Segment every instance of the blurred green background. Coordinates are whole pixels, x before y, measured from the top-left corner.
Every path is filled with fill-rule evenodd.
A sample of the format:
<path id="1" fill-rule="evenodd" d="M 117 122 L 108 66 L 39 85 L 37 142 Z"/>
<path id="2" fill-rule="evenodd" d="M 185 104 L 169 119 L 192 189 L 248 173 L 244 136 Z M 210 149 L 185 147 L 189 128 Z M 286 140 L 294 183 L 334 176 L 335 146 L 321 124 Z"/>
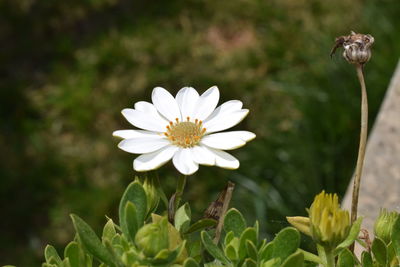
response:
<path id="1" fill-rule="evenodd" d="M 373 34 L 376 41 L 371 62 L 366 65 L 366 80 L 369 93 L 371 124 L 375 117 L 400 53 L 400 0 L 346 0 L 328 1 L 306 0 L 253 0 L 224 1 L 174 0 L 168 1 L 88 0 L 50 1 L 42 0 L 2 0 L 0 4 L 0 204 L 3 218 L 0 222 L 0 265 L 40 266 L 43 248 L 48 242 L 59 248 L 74 236 L 69 216 L 73 211 L 99 230 L 105 220 L 104 213 L 115 218 L 119 197 L 135 174 L 132 168 L 133 155 L 120 151 L 117 147 L 118 140 L 111 136 L 113 130 L 131 128 L 119 112 L 140 100 L 150 100 L 152 87 L 162 86 L 174 93 L 184 86 L 192 86 L 202 92 L 213 85 L 219 85 L 222 101 L 239 98 L 250 111 L 247 119 L 237 127 L 255 132 L 258 138 L 233 153 L 242 163 L 237 172 L 203 166 L 189 181 L 185 196 L 199 216 L 229 179 L 237 184 L 232 204 L 241 210 L 251 222 L 258 217 L 265 235 L 270 235 L 286 225 L 284 215 L 304 215 L 314 195 L 323 189 L 343 195 L 353 170 L 358 145 L 359 125 L 359 90 L 354 68 L 342 60 L 340 52 L 330 60 L 329 53 L 336 37 L 354 31 Z M 168 164 L 159 171 L 161 182 L 170 195 L 174 187 L 178 172 Z"/>

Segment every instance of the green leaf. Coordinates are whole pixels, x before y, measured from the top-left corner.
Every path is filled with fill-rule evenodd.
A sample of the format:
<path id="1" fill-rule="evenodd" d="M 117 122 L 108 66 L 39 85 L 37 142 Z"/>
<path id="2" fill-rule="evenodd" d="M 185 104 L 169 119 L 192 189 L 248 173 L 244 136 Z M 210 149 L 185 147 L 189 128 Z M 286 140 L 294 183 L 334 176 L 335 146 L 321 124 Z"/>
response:
<path id="1" fill-rule="evenodd" d="M 189 234 L 194 233 L 194 232 L 203 230 L 203 229 L 212 227 L 216 226 L 217 222 L 216 220 L 212 219 L 202 219 L 198 221 L 190 226 L 189 229 L 183 234 Z"/>
<path id="2" fill-rule="evenodd" d="M 393 225 L 392 230 L 391 236 L 391 240 L 393 245 L 393 247 L 398 258 L 400 259 L 400 216 L 398 216 L 398 217 Z"/>
<path id="3" fill-rule="evenodd" d="M 258 258 L 263 261 L 268 261 L 272 259 L 274 252 L 274 246 L 273 242 L 269 242 L 261 249 L 259 253 L 259 257 Z"/>
<path id="4" fill-rule="evenodd" d="M 262 263 L 261 266 L 262 267 L 279 267 L 281 262 L 280 258 L 274 258 Z"/>
<path id="5" fill-rule="evenodd" d="M 224 251 L 226 256 L 232 261 L 236 261 L 238 258 L 238 257 L 237 253 L 235 249 L 232 245 L 229 245 L 225 247 Z"/>
<path id="6" fill-rule="evenodd" d="M 355 263 L 354 260 L 353 254 L 346 248 L 345 247 L 340 253 L 338 257 L 337 267 L 345 267 L 354 266 Z"/>
<path id="7" fill-rule="evenodd" d="M 280 258 L 283 262 L 290 255 L 296 251 L 299 247 L 300 241 L 300 234 L 295 228 L 291 227 L 287 227 L 280 231 L 274 239 L 273 242 L 274 243 L 273 258 Z"/>
<path id="8" fill-rule="evenodd" d="M 112 261 L 112 257 L 101 242 L 89 225 L 76 215 L 72 214 L 71 216 L 75 229 L 79 236 L 80 240 L 87 250 L 97 258 L 110 266 L 115 266 Z"/>
<path id="9" fill-rule="evenodd" d="M 373 267 L 373 262 L 372 257 L 370 253 L 366 251 L 365 250 L 362 254 L 361 258 L 361 262 L 363 267 Z"/>
<path id="10" fill-rule="evenodd" d="M 372 253 L 373 253 L 375 258 L 378 263 L 384 266 L 386 266 L 387 262 L 388 262 L 387 255 L 387 248 L 385 244 L 380 238 L 376 237 L 375 238 L 372 244 Z"/>
<path id="11" fill-rule="evenodd" d="M 304 256 L 302 252 L 299 251 L 291 255 L 285 260 L 281 266 L 282 267 L 294 267 L 294 266 L 298 267 L 302 267 L 304 264 Z M 348 265 L 347 267 L 349 267 Z"/>
<path id="12" fill-rule="evenodd" d="M 183 205 L 176 211 L 174 220 L 175 224 L 175 228 L 180 232 L 183 233 L 189 228 L 191 219 L 191 212 L 190 207 L 188 203 L 186 203 Z"/>
<path id="13" fill-rule="evenodd" d="M 224 229 L 226 233 L 232 231 L 236 237 L 239 237 L 243 232 L 246 228 L 246 223 L 243 216 L 242 215 L 237 209 L 231 208 L 226 214 L 224 218 Z"/>
<path id="14" fill-rule="evenodd" d="M 128 227 L 127 228 L 122 230 L 124 231 L 124 230 L 128 233 L 127 238 L 129 238 L 133 243 L 137 232 L 139 227 L 138 224 L 136 207 L 132 202 L 128 201 L 126 204 L 125 209 L 125 222 L 124 227 Z"/>
<path id="15" fill-rule="evenodd" d="M 53 246 L 49 245 L 48 244 L 45 248 L 45 253 L 44 251 L 46 262 L 49 263 L 56 264 L 59 266 L 63 265 L 62 264 L 62 261 L 56 250 Z M 52 261 L 49 259 L 53 259 Z"/>
<path id="16" fill-rule="evenodd" d="M 226 246 L 234 239 L 234 235 L 232 231 L 229 232 L 225 235 L 224 244 Z"/>
<path id="17" fill-rule="evenodd" d="M 204 246 L 209 253 L 216 259 L 222 262 L 223 263 L 228 264 L 229 262 L 227 258 L 225 256 L 221 249 L 217 247 L 218 246 L 214 244 L 211 238 L 207 232 L 203 231 L 201 233 L 201 238 Z"/>
<path id="18" fill-rule="evenodd" d="M 65 258 L 62 263 L 62 267 L 71 267 L 70 261 L 69 258 Z"/>
<path id="19" fill-rule="evenodd" d="M 71 267 L 80 267 L 80 254 L 81 252 L 78 243 L 74 241 L 72 241 L 65 247 L 64 252 L 64 258 L 69 258 L 69 260 Z"/>
<path id="20" fill-rule="evenodd" d="M 246 240 L 246 249 L 248 257 L 249 257 L 255 261 L 257 261 L 257 256 L 258 252 L 256 247 L 253 242 L 252 242 L 248 240 Z"/>
<path id="21" fill-rule="evenodd" d="M 244 262 L 242 266 L 245 267 L 257 267 L 257 263 L 253 260 L 249 258 L 247 258 Z"/>
<path id="22" fill-rule="evenodd" d="M 364 218 L 360 217 L 352 224 L 349 234 L 345 240 L 336 247 L 334 254 L 337 255 L 341 250 L 341 249 L 349 247 L 354 241 L 358 238 L 361 226 L 362 220 Z"/>
<path id="23" fill-rule="evenodd" d="M 246 242 L 249 241 L 253 243 L 253 244 L 257 244 L 257 235 L 255 229 L 251 227 L 249 227 L 241 233 L 239 244 L 239 251 L 238 249 L 240 259 L 244 259 L 247 253 L 246 248 Z"/>
<path id="24" fill-rule="evenodd" d="M 135 205 L 136 211 L 137 226 L 140 228 L 144 223 L 145 218 L 147 210 L 147 197 L 142 185 L 137 181 L 130 184 L 125 191 L 121 199 L 119 207 L 119 219 L 121 228 L 123 233 L 127 236 L 129 236 L 128 226 L 126 223 L 126 219 L 125 208 L 128 202 L 132 202 Z"/>
<path id="25" fill-rule="evenodd" d="M 170 251 L 167 249 L 162 250 L 154 257 L 155 258 L 150 260 L 151 266 L 154 265 L 169 265 L 176 261 L 183 251 L 185 249 L 186 241 L 182 241 L 184 242 L 174 250 L 172 251 Z"/>
<path id="26" fill-rule="evenodd" d="M 192 258 L 187 258 L 183 264 L 183 267 L 199 267 L 199 264 Z"/>
<path id="27" fill-rule="evenodd" d="M 106 239 L 110 241 L 111 241 L 116 234 L 116 229 L 115 231 L 114 223 L 112 219 L 108 219 L 108 220 L 103 229 L 102 238 L 103 245 Z"/>

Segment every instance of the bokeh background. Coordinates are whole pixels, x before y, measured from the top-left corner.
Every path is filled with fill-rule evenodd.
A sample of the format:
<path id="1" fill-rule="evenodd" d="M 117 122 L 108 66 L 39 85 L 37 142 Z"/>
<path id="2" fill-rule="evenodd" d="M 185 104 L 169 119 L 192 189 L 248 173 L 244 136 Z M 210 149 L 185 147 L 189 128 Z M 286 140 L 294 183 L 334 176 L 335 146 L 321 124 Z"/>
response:
<path id="1" fill-rule="evenodd" d="M 336 36 L 347 34 L 352 30 L 373 35 L 376 41 L 371 62 L 366 67 L 366 80 L 369 93 L 371 124 L 376 115 L 400 53 L 400 0 L 344 0 L 330 1 L 308 0 L 252 0 L 224 1 L 174 0 L 168 1 L 92 0 L 45 1 L 41 0 L 2 0 L 0 4 L 0 198 L 2 218 L 0 222 L 0 265 L 39 266 L 43 259 L 42 250 L 48 242 L 60 248 L 74 236 L 69 216 L 73 211 L 99 231 L 107 215 L 115 218 L 119 199 L 124 189 L 135 176 L 132 166 L 133 155 L 117 150 L 118 140 L 111 136 L 112 131 L 131 127 L 119 113 L 139 100 L 150 100 L 152 87 L 162 86 L 174 93 L 184 86 L 192 86 L 202 92 L 213 85 L 219 85 L 222 100 L 239 99 L 252 111 L 238 128 L 254 131 L 258 138 L 234 153 L 241 161 L 240 169 L 232 171 L 203 166 L 189 181 L 184 198 L 190 202 L 198 217 L 230 179 L 237 184 L 232 204 L 241 210 L 249 221 L 259 219 L 265 236 L 271 235 L 286 225 L 284 215 L 304 215 L 314 195 L 323 189 L 343 195 L 353 170 L 358 145 L 359 125 L 359 89 L 354 69 L 337 55 L 330 59 L 329 53 Z M 174 187 L 178 172 L 168 164 L 159 171 L 161 182 L 170 195 Z"/>

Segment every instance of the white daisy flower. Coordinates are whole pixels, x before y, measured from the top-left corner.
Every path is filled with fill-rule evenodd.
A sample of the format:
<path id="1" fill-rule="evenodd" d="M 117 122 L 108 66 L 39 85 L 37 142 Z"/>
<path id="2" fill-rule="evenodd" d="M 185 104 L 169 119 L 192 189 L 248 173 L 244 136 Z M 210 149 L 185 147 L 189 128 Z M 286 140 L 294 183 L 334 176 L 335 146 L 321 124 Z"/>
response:
<path id="1" fill-rule="evenodd" d="M 198 170 L 199 164 L 212 166 L 213 165 L 229 169 L 235 169 L 239 167 L 239 162 L 234 156 L 222 150 L 230 150 L 238 148 L 255 138 L 255 134 L 247 131 L 233 131 L 216 133 L 232 127 L 242 121 L 249 111 L 248 109 L 242 109 L 242 102 L 237 100 L 228 101 L 216 108 L 219 100 L 219 90 L 215 85 L 200 95 L 193 87 L 183 87 L 174 98 L 165 88 L 155 87 L 152 93 L 152 103 L 142 101 L 135 103 L 134 109 L 122 109 L 123 116 L 134 126 L 142 130 L 116 130 L 113 135 L 124 139 L 118 144 L 119 148 L 129 153 L 142 154 L 134 160 L 133 166 L 136 171 L 147 171 L 156 169 L 164 164 L 172 158 L 173 163 L 177 170 L 185 175 L 193 174 Z"/>

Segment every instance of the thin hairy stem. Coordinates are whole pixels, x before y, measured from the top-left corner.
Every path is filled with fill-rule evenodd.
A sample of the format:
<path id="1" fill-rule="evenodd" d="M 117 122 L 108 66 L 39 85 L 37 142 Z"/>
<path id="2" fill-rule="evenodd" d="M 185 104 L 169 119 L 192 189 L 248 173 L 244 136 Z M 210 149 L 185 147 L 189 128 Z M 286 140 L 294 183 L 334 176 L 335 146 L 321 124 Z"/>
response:
<path id="1" fill-rule="evenodd" d="M 356 65 L 357 74 L 361 87 L 361 121 L 360 138 L 358 154 L 357 163 L 355 173 L 353 188 L 352 200 L 351 211 L 351 223 L 353 223 L 357 218 L 358 202 L 360 185 L 364 160 L 367 142 L 368 120 L 368 106 L 366 86 L 365 84 L 363 72 L 363 65 L 360 64 Z"/>

